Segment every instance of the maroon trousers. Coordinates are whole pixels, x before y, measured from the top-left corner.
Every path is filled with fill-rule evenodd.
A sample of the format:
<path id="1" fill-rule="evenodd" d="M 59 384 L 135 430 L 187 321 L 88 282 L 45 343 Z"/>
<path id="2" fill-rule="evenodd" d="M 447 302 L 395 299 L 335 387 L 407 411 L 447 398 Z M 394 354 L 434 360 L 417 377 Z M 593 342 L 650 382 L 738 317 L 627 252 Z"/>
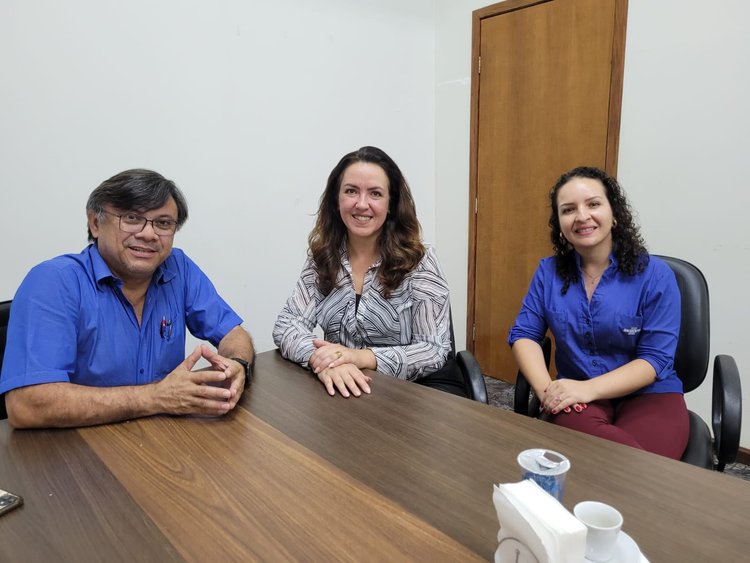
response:
<path id="1" fill-rule="evenodd" d="M 650 393 L 619 399 L 595 401 L 580 413 L 573 411 L 567 413 L 561 412 L 549 419 L 556 424 L 671 458 L 679 460 L 684 452 L 689 434 L 689 418 L 683 395 L 679 393 Z"/>

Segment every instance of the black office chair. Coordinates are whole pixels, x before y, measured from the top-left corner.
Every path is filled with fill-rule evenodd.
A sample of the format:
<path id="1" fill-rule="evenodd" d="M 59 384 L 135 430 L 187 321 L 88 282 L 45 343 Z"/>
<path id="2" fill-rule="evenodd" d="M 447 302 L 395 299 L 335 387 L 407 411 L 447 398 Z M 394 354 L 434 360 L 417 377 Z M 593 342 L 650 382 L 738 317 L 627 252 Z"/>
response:
<path id="1" fill-rule="evenodd" d="M 9 325 L 10 308 L 12 301 L 6 301 L 0 302 L 0 369 L 1 369 L 4 356 L 8 323 Z M 7 413 L 5 405 L 5 396 L 3 393 L 0 397 L 0 420 L 7 418 Z"/>
<path id="2" fill-rule="evenodd" d="M 712 411 L 713 439 L 709 427 L 696 413 L 689 411 L 690 429 L 688 444 L 681 460 L 696 466 L 723 471 L 726 464 L 734 462 L 738 453 L 742 416 L 742 398 L 739 372 L 733 357 L 726 355 L 716 355 L 713 368 Z M 683 383 L 684 393 L 689 392 L 701 385 L 707 374 L 709 359 L 710 330 L 708 286 L 703 275 L 697 267 L 683 260 L 665 256 L 657 256 L 667 263 L 674 272 L 681 295 L 681 326 L 675 358 L 675 369 Z M 526 378 L 519 371 L 516 383 L 514 402 L 514 412 L 531 416 L 539 416 L 539 401 L 534 395 Z M 550 341 L 545 337 L 541 344 L 545 353 L 545 359 L 549 367 Z"/>
<path id="3" fill-rule="evenodd" d="M 442 368 L 414 381 L 419 384 L 488 404 L 487 392 L 484 377 L 478 363 L 471 352 L 465 350 L 457 353 L 455 349 L 455 340 L 452 321 L 452 314 L 449 313 L 451 348 L 447 362 Z"/>

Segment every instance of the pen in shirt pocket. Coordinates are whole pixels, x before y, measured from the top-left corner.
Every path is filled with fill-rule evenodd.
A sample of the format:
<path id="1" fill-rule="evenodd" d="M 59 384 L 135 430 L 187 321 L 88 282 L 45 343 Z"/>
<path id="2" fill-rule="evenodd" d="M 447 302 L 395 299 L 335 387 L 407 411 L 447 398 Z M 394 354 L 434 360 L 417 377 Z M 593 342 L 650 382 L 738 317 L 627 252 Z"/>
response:
<path id="1" fill-rule="evenodd" d="M 172 332 L 172 321 L 167 319 L 166 317 L 162 317 L 159 331 L 161 339 L 170 339 Z"/>

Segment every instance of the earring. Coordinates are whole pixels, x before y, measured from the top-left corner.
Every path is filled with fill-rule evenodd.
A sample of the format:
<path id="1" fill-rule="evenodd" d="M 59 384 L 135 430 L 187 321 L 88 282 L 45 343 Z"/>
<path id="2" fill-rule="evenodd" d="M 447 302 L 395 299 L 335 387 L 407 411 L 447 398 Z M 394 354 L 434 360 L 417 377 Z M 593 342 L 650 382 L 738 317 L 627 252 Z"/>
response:
<path id="1" fill-rule="evenodd" d="M 618 224 L 616 219 L 613 219 L 613 223 L 612 228 L 613 228 L 617 227 L 617 223 Z"/>

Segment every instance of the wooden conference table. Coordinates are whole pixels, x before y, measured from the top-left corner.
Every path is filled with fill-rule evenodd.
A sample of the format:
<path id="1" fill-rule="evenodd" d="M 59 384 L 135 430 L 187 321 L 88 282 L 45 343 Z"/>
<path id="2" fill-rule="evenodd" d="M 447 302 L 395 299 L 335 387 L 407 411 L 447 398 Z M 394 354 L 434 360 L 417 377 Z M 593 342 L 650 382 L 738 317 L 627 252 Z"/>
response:
<path id="1" fill-rule="evenodd" d="M 548 447 L 566 454 L 571 460 L 564 503 L 570 510 L 577 501 L 594 498 L 614 505 L 624 514 L 624 527 L 651 562 L 740 561 L 750 557 L 750 483 L 598 439 L 375 373 L 372 395 L 358 399 L 329 398 L 315 378 L 272 351 L 258 356 L 255 381 L 237 410 L 223 419 L 157 417 L 77 430 L 11 431 L 5 420 L 0 425 L 0 487 L 25 496 L 25 506 L 0 517 L 0 561 L 342 561 L 467 561 L 492 559 L 499 524 L 491 500 L 493 483 L 518 481 L 516 454 L 529 447 Z"/>

